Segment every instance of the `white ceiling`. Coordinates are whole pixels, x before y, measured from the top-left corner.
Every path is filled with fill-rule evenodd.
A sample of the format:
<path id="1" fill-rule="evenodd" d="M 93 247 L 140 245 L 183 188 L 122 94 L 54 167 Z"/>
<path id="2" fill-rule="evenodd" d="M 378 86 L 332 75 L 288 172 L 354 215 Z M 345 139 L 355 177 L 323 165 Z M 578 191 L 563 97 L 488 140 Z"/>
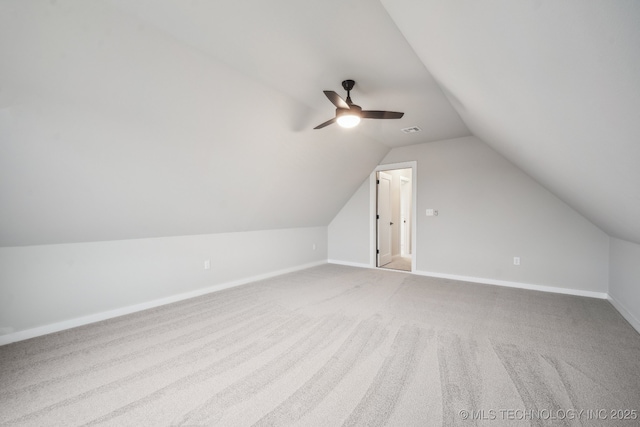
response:
<path id="1" fill-rule="evenodd" d="M 632 0 L 588 1 L 580 0 L 480 1 L 464 0 L 437 1 L 383 0 L 384 5 L 419 57 L 439 83 L 472 133 L 493 147 L 550 190 L 612 236 L 640 243 L 640 2 Z"/>
<path id="2" fill-rule="evenodd" d="M 341 82 L 349 77 L 357 82 L 352 95 L 353 101 L 367 109 L 401 111 L 406 113 L 402 120 L 393 122 L 367 121 L 358 131 L 389 147 L 405 145 L 469 135 L 467 128 L 379 2 L 367 0 L 332 0 L 305 2 L 292 0 L 250 1 L 225 0 L 221 1 L 145 0 L 108 0 L 112 4 L 206 55 L 229 66 L 240 74 L 290 97 L 311 110 L 300 114 L 294 125 L 296 129 L 312 128 L 336 115 L 333 107 L 321 90 L 333 90 L 346 98 Z M 415 125 L 424 129 L 420 135 L 399 134 L 401 128 Z"/>
<path id="3" fill-rule="evenodd" d="M 640 112 L 640 25 L 640 3 L 633 1 L 453 1 L 371 0 L 275 1 L 141 0 L 69 1 L 0 0 L 0 236 L 0 246 L 92 241 L 326 225 L 390 148 L 475 134 L 612 235 L 640 243 Z M 321 92 L 332 89 L 344 96 L 340 82 L 348 77 L 357 81 L 351 98 L 364 108 L 406 112 L 401 120 L 368 120 L 352 131 L 332 126 L 317 131 L 311 128 L 333 116 L 334 108 Z M 424 132 L 406 135 L 399 129 L 418 125 Z"/>

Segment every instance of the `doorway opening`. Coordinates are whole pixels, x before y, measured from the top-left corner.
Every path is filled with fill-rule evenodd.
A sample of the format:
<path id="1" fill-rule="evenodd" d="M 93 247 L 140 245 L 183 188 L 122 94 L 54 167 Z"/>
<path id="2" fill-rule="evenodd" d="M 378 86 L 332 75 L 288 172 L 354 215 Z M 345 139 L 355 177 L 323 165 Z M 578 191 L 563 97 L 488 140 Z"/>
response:
<path id="1" fill-rule="evenodd" d="M 375 266 L 381 268 L 414 272 L 414 248 L 415 230 L 413 218 L 415 205 L 414 177 L 415 167 L 410 163 L 397 168 L 390 168 L 394 165 L 388 165 L 389 168 L 379 167 L 375 174 Z"/>

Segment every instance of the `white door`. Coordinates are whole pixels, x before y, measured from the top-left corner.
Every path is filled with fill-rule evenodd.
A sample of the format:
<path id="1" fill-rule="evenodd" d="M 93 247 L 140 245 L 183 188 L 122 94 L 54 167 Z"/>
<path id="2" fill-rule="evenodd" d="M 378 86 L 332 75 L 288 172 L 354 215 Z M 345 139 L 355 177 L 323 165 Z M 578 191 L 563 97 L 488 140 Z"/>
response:
<path id="1" fill-rule="evenodd" d="M 377 263 L 378 267 L 383 266 L 391 262 L 392 258 L 391 249 L 391 240 L 392 236 L 391 231 L 391 198 L 390 196 L 392 175 L 380 171 L 378 172 L 377 187 Z"/>

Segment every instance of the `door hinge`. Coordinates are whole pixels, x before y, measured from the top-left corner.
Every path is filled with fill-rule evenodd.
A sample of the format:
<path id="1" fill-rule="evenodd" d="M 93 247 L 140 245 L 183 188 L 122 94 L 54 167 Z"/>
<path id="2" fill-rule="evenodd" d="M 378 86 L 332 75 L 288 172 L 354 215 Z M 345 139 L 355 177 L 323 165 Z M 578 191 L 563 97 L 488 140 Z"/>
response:
<path id="1" fill-rule="evenodd" d="M 380 184 L 380 180 L 376 180 L 376 184 Z"/>
<path id="2" fill-rule="evenodd" d="M 376 252 L 376 254 L 379 254 L 379 249 L 377 249 Z"/>
<path id="3" fill-rule="evenodd" d="M 379 219 L 379 215 L 376 215 L 376 219 Z"/>

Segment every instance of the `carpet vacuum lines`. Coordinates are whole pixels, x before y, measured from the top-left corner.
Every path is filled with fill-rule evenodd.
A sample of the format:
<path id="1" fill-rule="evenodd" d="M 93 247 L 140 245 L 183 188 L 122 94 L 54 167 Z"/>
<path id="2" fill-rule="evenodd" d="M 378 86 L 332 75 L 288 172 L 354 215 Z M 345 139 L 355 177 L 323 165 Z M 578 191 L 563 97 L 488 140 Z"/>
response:
<path id="1" fill-rule="evenodd" d="M 119 392 L 128 402 L 130 397 L 125 395 L 122 389 L 127 386 L 143 380 L 147 380 L 152 377 L 157 377 L 164 373 L 175 369 L 179 366 L 188 366 L 200 360 L 207 360 L 211 355 L 207 350 L 216 350 L 242 340 L 243 336 L 250 337 L 262 330 L 267 331 L 275 324 L 284 322 L 280 316 L 275 316 L 271 319 L 262 319 L 262 326 L 257 326 L 252 322 L 219 338 L 214 339 L 196 348 L 175 356 L 156 365 L 148 366 L 141 370 L 58 402 L 46 406 L 23 416 L 6 421 L 11 425 L 29 421 L 41 420 L 40 425 L 47 424 L 49 417 L 55 417 L 55 411 L 77 404 L 82 404 L 101 395 L 111 392 Z M 295 322 L 294 328 L 300 324 Z M 92 404 L 87 404 L 96 409 Z"/>
<path id="2" fill-rule="evenodd" d="M 197 425 L 209 425 L 214 424 L 220 420 L 227 409 L 239 403 L 252 397 L 260 390 L 265 388 L 299 364 L 313 352 L 320 352 L 324 346 L 332 345 L 333 339 L 343 331 L 351 326 L 352 322 L 337 316 L 332 316 L 321 324 L 308 334 L 286 349 L 275 359 L 215 395 L 189 412 L 184 416 L 177 419 L 174 425 L 184 426 Z"/>
<path id="3" fill-rule="evenodd" d="M 405 324 L 398 330 L 390 353 L 376 375 L 364 396 L 342 426 L 384 426 L 392 415 L 399 399 L 406 388 L 408 382 L 412 380 L 414 371 L 422 356 L 431 332 L 417 326 Z"/>
<path id="4" fill-rule="evenodd" d="M 85 345 L 95 345 L 94 340 L 101 341 L 108 340 L 111 336 L 123 333 L 129 334 L 137 329 L 154 328 L 165 323 L 169 324 L 180 319 L 181 312 L 187 311 L 191 314 L 196 314 L 204 312 L 215 313 L 221 309 L 227 310 L 249 305 L 260 295 L 265 292 L 261 290 L 253 290 L 254 294 L 246 291 L 240 295 L 234 295 L 233 299 L 223 299 L 221 295 L 210 294 L 136 312 L 77 327 L 28 340 L 14 343 L 7 345 L 15 348 L 10 351 L 0 351 L 0 365 L 13 360 L 22 361 L 28 356 L 31 364 L 38 361 L 30 358 L 41 353 L 50 353 L 56 350 L 65 349 L 76 344 Z M 18 351 L 23 347 L 25 351 Z M 220 292 L 236 290 L 232 289 Z"/>
<path id="5" fill-rule="evenodd" d="M 85 354 L 91 351 L 100 351 L 121 344 L 126 344 L 140 340 L 147 340 L 152 336 L 162 334 L 183 327 L 189 327 L 195 322 L 200 322 L 207 321 L 220 314 L 210 308 L 204 307 L 203 309 L 190 314 L 186 316 L 181 316 L 176 319 L 170 316 L 165 316 L 168 320 L 161 322 L 154 322 L 153 319 L 144 322 L 143 328 L 148 328 L 136 332 L 136 324 L 121 328 L 127 334 L 98 343 L 91 343 L 91 340 L 82 341 L 79 346 L 71 346 L 71 350 L 68 350 L 69 346 L 58 346 L 55 350 L 63 350 L 63 352 L 54 356 L 50 355 L 42 359 L 33 360 L 30 354 L 16 355 L 17 360 L 12 364 L 12 371 L 17 371 L 21 368 L 32 372 L 34 368 L 47 364 L 47 369 L 51 369 L 49 362 L 62 359 L 66 360 L 71 356 L 78 354 Z M 75 331 L 72 329 L 51 335 L 59 334 L 63 336 L 72 335 Z M 4 378 L 5 370 L 0 367 L 0 377 Z M 24 345 L 27 343 L 21 342 L 9 345 L 14 346 Z M 103 339 L 108 337 L 113 334 L 106 334 Z M 104 322 L 110 323 L 110 319 Z M 220 313 L 224 315 L 225 311 Z"/>
<path id="6" fill-rule="evenodd" d="M 350 372 L 356 366 L 371 356 L 374 351 L 380 346 L 389 333 L 379 321 L 370 319 L 361 322 L 325 364 L 306 382 L 278 406 L 258 421 L 254 426 L 279 426 L 290 425 L 301 418 L 308 412 L 314 409 Z"/>
<path id="7" fill-rule="evenodd" d="M 257 314 L 266 316 L 270 313 L 275 314 L 275 308 L 266 306 L 259 310 L 252 309 L 238 313 L 218 323 L 208 324 L 204 327 L 196 330 L 132 352 L 121 354 L 115 358 L 88 365 L 80 364 L 83 368 L 26 386 L 12 389 L 10 388 L 0 391 L 0 399 L 22 398 L 25 393 L 31 399 L 37 398 L 42 394 L 56 395 L 55 389 L 51 391 L 50 387 L 79 377 L 97 375 L 100 370 L 111 369 L 119 365 L 132 362 L 137 359 L 155 355 L 161 352 L 177 348 L 183 345 L 188 345 L 201 339 L 210 337 L 229 328 L 238 327 L 240 319 L 247 318 L 247 313 Z M 264 326 L 265 319 L 253 319 L 247 327 L 249 329 Z M 75 362 L 72 366 L 78 365 Z"/>

